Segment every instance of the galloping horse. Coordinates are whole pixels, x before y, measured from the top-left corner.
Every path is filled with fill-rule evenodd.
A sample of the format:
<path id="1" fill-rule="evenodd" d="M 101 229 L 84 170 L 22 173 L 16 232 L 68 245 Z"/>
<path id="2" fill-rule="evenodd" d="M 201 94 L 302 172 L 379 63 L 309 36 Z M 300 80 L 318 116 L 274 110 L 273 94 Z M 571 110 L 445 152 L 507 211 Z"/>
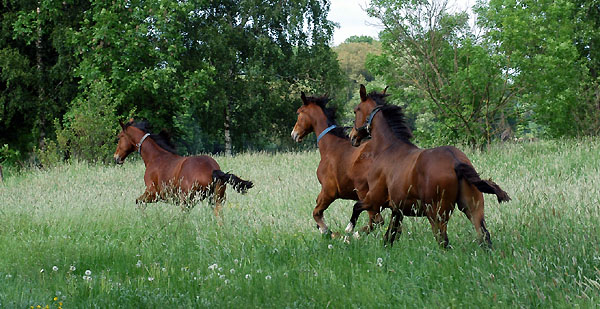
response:
<path id="1" fill-rule="evenodd" d="M 365 151 L 365 143 L 357 148 L 352 146 L 350 141 L 343 128 L 337 126 L 335 122 L 335 110 L 325 106 L 329 100 L 327 96 L 317 97 L 307 97 L 302 91 L 301 96 L 303 104 L 297 111 L 298 116 L 297 121 L 291 133 L 292 138 L 299 143 L 307 135 L 312 132 L 318 135 L 317 142 L 321 158 L 317 171 L 317 177 L 322 187 L 317 199 L 317 204 L 313 211 L 313 216 L 321 233 L 325 234 L 329 232 L 328 228 L 323 219 L 323 213 L 335 199 L 359 200 L 359 197 L 364 196 L 368 190 L 366 178 L 359 179 L 354 171 L 366 169 L 371 161 L 369 153 Z M 370 217 L 368 229 L 372 228 L 372 223 L 382 223 L 381 216 L 378 211 L 369 211 Z"/>
<path id="2" fill-rule="evenodd" d="M 198 194 L 203 199 L 211 195 L 213 199 L 215 216 L 218 216 L 221 205 L 225 197 L 226 182 L 231 184 L 235 190 L 243 194 L 253 186 L 252 182 L 243 180 L 232 174 L 223 172 L 218 164 L 213 158 L 204 155 L 198 156 L 183 157 L 176 154 L 174 147 L 166 134 L 150 134 L 148 128 L 148 123 L 144 121 L 135 123 L 131 118 L 126 124 L 120 121 L 122 129 L 118 136 L 119 140 L 114 156 L 116 164 L 122 164 L 127 156 L 136 150 L 141 155 L 146 167 L 144 178 L 146 189 L 144 193 L 136 199 L 136 203 L 149 203 L 174 197 L 180 202 L 189 205 Z"/>
<path id="3" fill-rule="evenodd" d="M 365 87 L 361 84 L 360 91 L 361 102 L 355 109 L 355 125 L 350 135 L 353 145 L 358 146 L 363 138 L 371 136 L 370 144 L 376 154 L 367 176 L 369 190 L 364 199 L 356 204 L 349 227 L 351 231 L 361 211 L 378 209 L 380 205 L 389 201 L 392 211 L 392 218 L 384 239 L 392 244 L 397 233 L 401 232 L 401 222 L 404 216 L 426 216 L 439 243 L 445 247 L 448 247 L 447 224 L 456 203 L 472 223 L 477 231 L 480 242 L 484 241 L 491 247 L 490 235 L 485 225 L 484 214 L 484 200 L 482 192 L 496 195 L 499 202 L 509 201 L 510 197 L 495 183 L 490 180 L 482 180 L 465 154 L 455 147 L 446 146 L 429 149 L 421 149 L 411 143 L 412 134 L 404 119 L 402 107 L 386 104 L 385 100 L 386 94 L 373 92 L 367 95 Z"/>

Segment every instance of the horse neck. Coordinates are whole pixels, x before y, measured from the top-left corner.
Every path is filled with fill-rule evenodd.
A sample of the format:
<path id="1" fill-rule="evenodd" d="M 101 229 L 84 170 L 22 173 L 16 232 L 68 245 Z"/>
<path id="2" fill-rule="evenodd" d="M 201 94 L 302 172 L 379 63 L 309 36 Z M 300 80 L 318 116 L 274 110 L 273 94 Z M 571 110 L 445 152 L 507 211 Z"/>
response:
<path id="1" fill-rule="evenodd" d="M 332 134 L 328 133 L 322 137 L 317 146 L 318 146 L 320 153 L 322 157 L 326 155 L 333 150 L 335 150 L 331 145 L 336 139 L 340 138 Z M 329 127 L 327 119 L 324 115 L 323 117 L 319 117 L 319 120 L 313 125 L 313 129 L 317 137 L 325 130 Z"/>
<path id="2" fill-rule="evenodd" d="M 371 132 L 371 143 L 376 153 L 380 153 L 392 146 L 400 146 L 400 149 L 408 150 L 417 147 L 400 139 L 396 137 L 394 133 L 389 126 L 383 115 L 379 113 L 374 117 Z"/>
<path id="3" fill-rule="evenodd" d="M 175 155 L 159 146 L 153 139 L 149 137 L 144 142 L 141 146 L 141 156 L 147 168 L 151 164 L 157 160 L 162 157 L 169 156 L 173 156 Z"/>

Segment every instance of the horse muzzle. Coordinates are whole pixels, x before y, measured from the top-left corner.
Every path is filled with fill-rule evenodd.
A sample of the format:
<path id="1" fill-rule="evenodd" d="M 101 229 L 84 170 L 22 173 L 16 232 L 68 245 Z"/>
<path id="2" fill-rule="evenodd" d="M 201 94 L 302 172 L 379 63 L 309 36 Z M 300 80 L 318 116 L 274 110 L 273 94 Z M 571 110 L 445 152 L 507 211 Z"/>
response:
<path id="1" fill-rule="evenodd" d="M 124 161 L 117 155 L 114 156 L 115 162 L 115 163 L 120 165 L 123 164 Z"/>
<path id="2" fill-rule="evenodd" d="M 294 130 L 291 132 L 291 136 L 294 141 L 298 143 L 300 143 L 302 141 L 302 137 Z"/>

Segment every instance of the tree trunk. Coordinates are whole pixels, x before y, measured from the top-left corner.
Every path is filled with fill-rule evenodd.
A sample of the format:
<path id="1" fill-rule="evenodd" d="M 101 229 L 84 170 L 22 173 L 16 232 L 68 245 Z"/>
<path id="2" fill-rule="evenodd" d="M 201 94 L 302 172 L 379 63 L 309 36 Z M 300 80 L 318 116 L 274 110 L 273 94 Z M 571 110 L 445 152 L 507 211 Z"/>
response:
<path id="1" fill-rule="evenodd" d="M 228 156 L 232 156 L 232 144 L 230 130 L 231 117 L 230 116 L 232 108 L 232 104 L 230 99 L 228 99 L 228 100 L 225 107 L 225 118 L 224 127 L 225 149 L 225 155 Z"/>
<path id="2" fill-rule="evenodd" d="M 43 80 L 43 64 L 42 51 L 43 53 L 42 44 L 42 30 L 40 18 L 40 7 L 38 6 L 36 10 L 38 18 L 37 34 L 37 38 L 35 43 L 36 49 L 36 66 L 38 81 L 38 106 L 42 109 L 46 106 L 45 97 L 45 92 Z M 45 111 L 41 110 L 39 117 L 39 131 L 38 148 L 44 151 L 45 147 L 45 132 L 46 120 Z"/>

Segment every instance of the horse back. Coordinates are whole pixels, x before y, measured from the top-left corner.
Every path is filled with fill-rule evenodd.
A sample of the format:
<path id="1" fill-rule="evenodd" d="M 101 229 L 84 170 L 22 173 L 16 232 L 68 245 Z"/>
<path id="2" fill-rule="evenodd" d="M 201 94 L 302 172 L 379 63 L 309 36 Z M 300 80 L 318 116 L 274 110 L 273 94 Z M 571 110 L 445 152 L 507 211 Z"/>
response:
<path id="1" fill-rule="evenodd" d="M 220 167 L 216 161 L 211 157 L 204 155 L 198 156 L 184 157 L 178 169 L 178 176 L 177 178 L 181 180 L 182 189 L 188 189 L 195 185 L 199 185 L 206 188 L 212 181 L 212 172 L 215 170 L 220 170 Z"/>

